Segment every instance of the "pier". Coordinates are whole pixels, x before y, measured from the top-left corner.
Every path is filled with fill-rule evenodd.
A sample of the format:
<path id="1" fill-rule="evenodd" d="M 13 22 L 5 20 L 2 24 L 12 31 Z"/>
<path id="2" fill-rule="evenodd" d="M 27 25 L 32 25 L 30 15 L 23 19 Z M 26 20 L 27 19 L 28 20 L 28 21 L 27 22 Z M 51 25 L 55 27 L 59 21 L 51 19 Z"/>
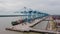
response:
<path id="1" fill-rule="evenodd" d="M 28 23 L 25 25 L 26 24 L 23 25 L 21 24 L 9 27 L 10 28 L 6 28 L 6 30 L 17 31 L 21 31 L 19 32 L 23 31 L 22 32 L 26 31 L 27 32 L 31 31 L 35 32 L 48 33 L 59 34 L 60 32 L 51 30 L 51 31 L 46 29 L 48 24 L 48 23 L 47 21 L 44 26 L 43 24 L 45 24 L 41 22 L 45 20 L 46 21 L 45 19 L 49 17 L 42 17 L 44 18 L 34 20 L 34 21 L 31 22 L 33 23 Z M 40 26 L 41 26 L 40 29 L 36 28 L 33 28 L 38 24 L 40 23 L 39 27 Z M 38 26 L 37 25 L 37 27 L 38 27 Z"/>
<path id="2" fill-rule="evenodd" d="M 60 34 L 60 32 L 58 30 L 57 32 L 56 23 L 54 21 L 53 16 L 50 15 L 45 13 L 40 12 L 36 10 L 30 10 L 26 11 L 26 7 L 24 8 L 25 10 L 21 12 L 20 13 L 21 13 L 25 15 L 26 17 L 25 21 L 23 18 L 24 22 L 22 24 L 19 20 L 19 24 L 16 24 L 13 26 L 6 28 L 6 30 L 9 30 L 22 32 L 31 32 L 29 31 L 35 32 L 39 32 L 45 34 Z M 12 22 L 15 23 L 17 22 Z M 19 16 L 19 15 L 18 14 L 18 16 Z M 19 13 L 19 12 L 18 12 L 18 13 Z"/>

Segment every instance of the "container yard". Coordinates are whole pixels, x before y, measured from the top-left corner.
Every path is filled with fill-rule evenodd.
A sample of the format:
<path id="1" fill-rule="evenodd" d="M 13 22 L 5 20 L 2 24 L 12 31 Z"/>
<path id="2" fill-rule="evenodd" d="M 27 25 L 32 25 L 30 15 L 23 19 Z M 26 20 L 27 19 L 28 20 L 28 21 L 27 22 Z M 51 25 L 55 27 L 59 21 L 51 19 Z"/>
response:
<path id="1" fill-rule="evenodd" d="M 59 21 L 60 20 L 60 16 L 59 15 L 51 15 L 46 13 L 43 13 L 36 10 L 28 10 L 27 12 L 26 10 L 22 11 L 20 13 L 22 13 L 23 15 L 17 15 L 17 16 L 24 16 L 19 18 L 21 18 L 11 22 L 10 24 L 12 25 L 10 27 L 6 27 L 5 30 L 9 30 L 9 31 L 21 32 L 25 34 L 31 34 L 32 32 L 33 34 L 60 34 L 60 22 Z M 16 11 L 15 13 L 17 13 Z M 14 17 L 15 15 L 13 15 Z M 26 8 L 25 8 L 26 9 Z M 19 13 L 19 12 L 18 12 Z M 11 16 L 11 15 L 10 16 Z M 6 17 L 6 16 L 5 17 Z M 24 17 L 25 16 L 25 17 Z"/>
<path id="2" fill-rule="evenodd" d="M 55 20 L 53 19 L 53 16 L 44 17 L 40 19 L 37 19 L 32 22 L 32 23 L 27 23 L 27 24 L 24 24 L 22 25 L 22 24 L 18 24 L 19 25 L 11 26 L 12 27 L 6 28 L 6 30 L 11 30 L 11 31 L 18 31 L 18 32 L 38 32 L 38 33 L 42 33 L 43 34 L 43 33 L 47 33 L 47 34 L 57 34 L 60 33 L 58 30 L 59 27 L 58 28 L 56 23 Z M 44 23 L 44 22 L 46 22 Z M 45 24 L 45 25 L 44 25 Z"/>
<path id="3" fill-rule="evenodd" d="M 21 32 L 26 32 L 24 33 L 29 32 L 33 32 L 37 33 L 41 34 L 39 33 L 44 34 L 60 34 L 59 29 L 60 23 L 58 22 L 60 18 L 60 16 L 52 15 L 51 15 L 44 13 L 31 10 L 27 11 L 22 11 L 21 13 L 25 15 L 26 17 L 25 16 L 23 20 L 21 16 L 21 19 L 14 21 L 11 22 L 11 24 L 12 26 L 6 28 L 6 30 L 14 31 Z"/>

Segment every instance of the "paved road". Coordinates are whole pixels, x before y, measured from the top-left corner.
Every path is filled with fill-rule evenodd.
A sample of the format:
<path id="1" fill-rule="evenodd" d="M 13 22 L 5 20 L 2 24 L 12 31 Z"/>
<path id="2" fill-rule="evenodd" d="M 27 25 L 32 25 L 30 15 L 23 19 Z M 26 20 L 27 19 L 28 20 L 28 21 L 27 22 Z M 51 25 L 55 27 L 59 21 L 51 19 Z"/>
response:
<path id="1" fill-rule="evenodd" d="M 41 29 L 42 30 L 46 29 L 48 22 L 49 21 L 43 21 L 41 22 L 32 28 L 38 29 Z"/>

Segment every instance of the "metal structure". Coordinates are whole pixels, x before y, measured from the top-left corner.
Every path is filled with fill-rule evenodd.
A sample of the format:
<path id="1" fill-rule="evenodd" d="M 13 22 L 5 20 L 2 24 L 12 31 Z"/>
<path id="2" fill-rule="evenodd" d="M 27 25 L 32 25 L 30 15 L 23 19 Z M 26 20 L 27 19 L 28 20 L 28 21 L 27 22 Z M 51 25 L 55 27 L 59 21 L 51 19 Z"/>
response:
<path id="1" fill-rule="evenodd" d="M 35 19 L 44 17 L 49 15 L 50 14 L 43 13 L 36 10 L 33 10 L 29 8 L 28 10 L 25 6 L 24 9 L 26 11 L 22 11 L 21 13 L 27 15 L 27 17 L 26 17 L 28 22 L 30 22 L 32 18 Z M 29 11 L 29 9 L 30 9 L 30 10 Z"/>

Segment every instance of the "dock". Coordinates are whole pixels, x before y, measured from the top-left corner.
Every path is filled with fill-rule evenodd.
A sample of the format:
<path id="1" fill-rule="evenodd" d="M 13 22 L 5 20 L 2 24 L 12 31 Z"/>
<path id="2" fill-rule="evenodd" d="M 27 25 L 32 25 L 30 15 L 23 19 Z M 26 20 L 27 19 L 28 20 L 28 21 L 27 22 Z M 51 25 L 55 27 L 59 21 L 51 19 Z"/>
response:
<path id="1" fill-rule="evenodd" d="M 41 19 L 37 19 L 32 22 L 33 23 L 28 23 L 25 25 L 20 24 L 15 26 L 11 26 L 14 27 L 19 26 L 19 27 L 23 26 L 30 26 L 28 27 L 32 26 L 36 25 L 35 24 L 40 22 L 41 21 L 47 17 L 45 17 Z M 10 28 L 11 28 L 11 27 L 10 26 Z M 18 27 L 17 27 L 17 28 L 18 28 Z"/>
<path id="2" fill-rule="evenodd" d="M 42 26 L 43 28 L 42 30 L 41 29 L 36 29 L 32 27 L 36 26 L 37 24 L 41 23 L 42 21 L 49 17 L 44 17 L 40 19 L 37 19 L 33 21 L 32 23 L 28 23 L 26 25 L 22 25 L 23 24 L 15 25 L 15 26 L 11 26 L 11 27 L 6 28 L 6 30 L 11 30 L 11 31 L 22 31 L 23 33 L 24 31 L 28 31 L 29 32 L 29 31 L 33 31 L 33 32 L 42 32 L 42 33 L 53 33 L 53 34 L 59 34 L 60 32 L 57 31 L 50 31 L 50 30 L 46 30 L 47 23 L 46 26 Z M 45 28 L 45 29 L 44 29 Z M 43 29 L 44 29 L 44 30 Z"/>

